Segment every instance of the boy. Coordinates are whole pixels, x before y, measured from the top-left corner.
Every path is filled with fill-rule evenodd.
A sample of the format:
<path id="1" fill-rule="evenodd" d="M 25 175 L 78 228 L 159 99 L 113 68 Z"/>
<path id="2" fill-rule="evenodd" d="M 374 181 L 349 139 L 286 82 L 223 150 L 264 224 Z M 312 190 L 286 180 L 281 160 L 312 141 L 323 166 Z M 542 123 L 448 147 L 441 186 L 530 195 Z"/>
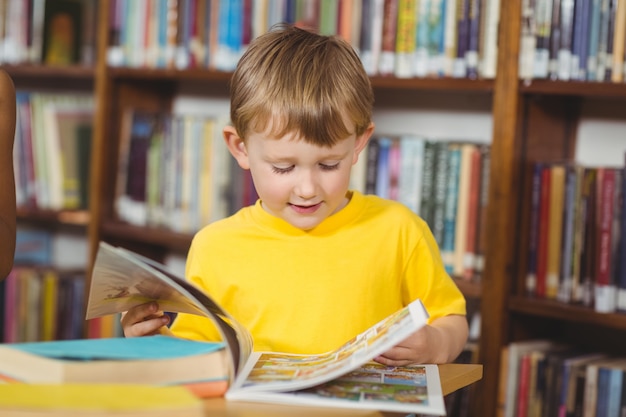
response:
<path id="1" fill-rule="evenodd" d="M 195 236 L 188 255 L 186 273 L 188 279 L 201 287 L 251 332 L 256 350 L 298 353 L 327 353 L 417 298 L 421 298 L 431 317 L 428 325 L 376 360 L 383 364 L 400 366 L 415 363 L 443 363 L 453 361 L 463 348 L 468 333 L 464 298 L 444 270 L 436 243 L 426 224 L 402 204 L 348 190 L 351 169 L 375 129 L 371 119 L 373 92 L 359 58 L 347 43 L 336 37 L 321 36 L 290 26 L 282 26 L 256 39 L 242 57 L 231 80 L 231 126 L 224 128 L 224 138 L 231 153 L 243 169 L 249 169 L 259 196 L 257 203 L 223 220 L 208 225 Z M 169 321 L 152 302 L 133 308 L 121 319 L 126 337 L 156 333 Z M 170 328 L 175 335 L 186 338 L 211 339 L 217 337 L 208 318 L 180 314 Z"/>

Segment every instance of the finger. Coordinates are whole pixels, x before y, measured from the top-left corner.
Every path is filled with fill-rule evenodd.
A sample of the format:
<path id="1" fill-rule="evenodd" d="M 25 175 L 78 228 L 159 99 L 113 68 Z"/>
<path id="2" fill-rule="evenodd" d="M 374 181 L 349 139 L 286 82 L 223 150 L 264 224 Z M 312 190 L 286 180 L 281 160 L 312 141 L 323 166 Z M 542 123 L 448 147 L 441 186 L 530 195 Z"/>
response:
<path id="1" fill-rule="evenodd" d="M 374 357 L 374 361 L 386 366 L 396 367 L 401 366 L 407 366 L 414 363 L 413 361 L 405 359 L 392 359 L 381 355 L 375 358 Z"/>
<path id="2" fill-rule="evenodd" d="M 130 337 L 136 337 L 141 336 L 152 335 L 160 333 L 160 329 L 165 326 L 169 323 L 169 316 L 164 315 L 157 317 L 148 319 L 134 324 L 130 326 L 124 327 L 125 336 Z"/>
<path id="3" fill-rule="evenodd" d="M 131 325 L 143 321 L 146 317 L 150 317 L 158 312 L 158 304 L 155 302 L 149 302 L 132 308 L 123 314 L 121 318 L 122 325 Z"/>

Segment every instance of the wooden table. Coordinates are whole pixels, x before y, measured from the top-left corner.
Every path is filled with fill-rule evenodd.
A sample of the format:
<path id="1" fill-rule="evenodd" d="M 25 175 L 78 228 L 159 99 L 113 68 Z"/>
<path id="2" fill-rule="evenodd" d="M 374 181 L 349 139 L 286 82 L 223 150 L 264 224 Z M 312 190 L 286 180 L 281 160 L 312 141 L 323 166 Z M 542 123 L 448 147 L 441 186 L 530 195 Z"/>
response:
<path id="1" fill-rule="evenodd" d="M 406 413 L 395 413 L 367 410 L 358 410 L 321 407 L 290 406 L 260 403 L 226 401 L 224 398 L 213 398 L 205 401 L 206 416 L 225 417 L 277 417 L 286 416 L 309 417 L 344 417 L 348 416 L 369 417 L 377 417 L 406 415 Z M 481 379 L 483 371 L 482 365 L 470 364 L 446 364 L 439 366 L 439 371 L 443 394 L 446 395 L 471 384 Z"/>

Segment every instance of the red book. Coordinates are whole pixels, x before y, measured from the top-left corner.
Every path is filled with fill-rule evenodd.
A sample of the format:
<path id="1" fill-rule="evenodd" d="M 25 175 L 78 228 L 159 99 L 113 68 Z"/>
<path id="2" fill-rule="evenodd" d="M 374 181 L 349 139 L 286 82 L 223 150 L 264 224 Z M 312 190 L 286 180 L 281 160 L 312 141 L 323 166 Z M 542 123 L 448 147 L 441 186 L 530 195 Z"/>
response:
<path id="1" fill-rule="evenodd" d="M 616 171 L 611 168 L 599 168 L 597 175 L 597 200 L 598 206 L 596 221 L 598 237 L 596 249 L 597 261 L 595 265 L 595 310 L 601 312 L 614 312 L 616 308 L 616 295 L 615 286 L 612 280 L 611 262 L 612 252 L 612 233 L 614 202 L 614 197 L 616 182 Z"/>
<path id="2" fill-rule="evenodd" d="M 479 209 L 479 200 L 481 176 L 481 152 L 477 147 L 472 150 L 471 159 L 468 209 L 467 226 L 467 240 L 465 254 L 463 262 L 464 269 L 463 273 L 463 277 L 468 280 L 472 279 L 475 272 L 476 240 L 478 224 Z"/>

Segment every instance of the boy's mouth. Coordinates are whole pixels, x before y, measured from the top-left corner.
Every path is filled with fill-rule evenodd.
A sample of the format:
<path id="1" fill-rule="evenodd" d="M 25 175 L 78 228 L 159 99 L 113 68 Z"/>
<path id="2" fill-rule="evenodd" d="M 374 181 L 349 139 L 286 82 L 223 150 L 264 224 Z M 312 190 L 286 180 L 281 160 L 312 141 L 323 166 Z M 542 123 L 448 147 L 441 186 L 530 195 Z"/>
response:
<path id="1" fill-rule="evenodd" d="M 313 213 L 318 210 L 322 203 L 316 203 L 318 204 L 310 205 L 302 205 L 290 204 L 290 205 L 293 209 L 295 211 L 300 214 L 309 214 Z"/>

